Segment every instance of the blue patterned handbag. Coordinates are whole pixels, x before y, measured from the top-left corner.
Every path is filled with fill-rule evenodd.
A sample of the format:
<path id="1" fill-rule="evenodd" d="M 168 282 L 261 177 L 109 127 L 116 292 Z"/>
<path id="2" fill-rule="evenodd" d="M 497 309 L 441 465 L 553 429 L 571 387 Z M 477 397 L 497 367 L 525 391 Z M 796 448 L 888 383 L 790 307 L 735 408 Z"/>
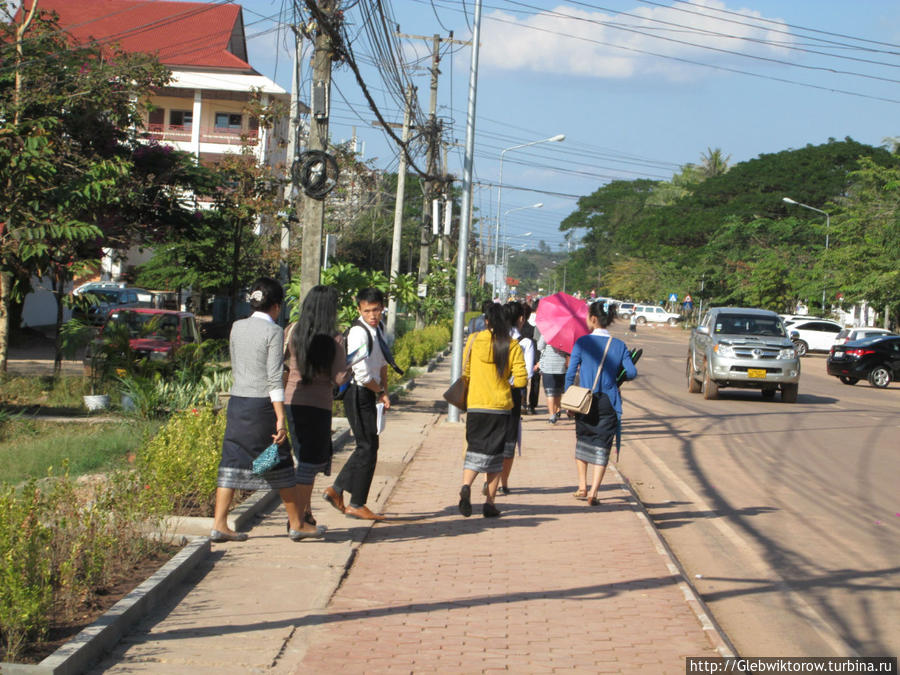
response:
<path id="1" fill-rule="evenodd" d="M 279 458 L 278 445 L 274 442 L 264 450 L 257 458 L 253 460 L 252 467 L 252 472 L 257 475 L 263 474 L 270 470 L 279 463 Z"/>

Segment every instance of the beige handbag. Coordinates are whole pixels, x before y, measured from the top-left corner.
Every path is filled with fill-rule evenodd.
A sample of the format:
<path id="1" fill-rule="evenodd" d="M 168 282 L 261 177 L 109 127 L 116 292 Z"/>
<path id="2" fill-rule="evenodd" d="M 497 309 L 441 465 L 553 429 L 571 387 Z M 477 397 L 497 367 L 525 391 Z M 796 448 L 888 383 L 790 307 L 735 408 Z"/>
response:
<path id="1" fill-rule="evenodd" d="M 582 414 L 586 414 L 590 411 L 593 395 L 593 391 L 597 386 L 612 338 L 608 337 L 601 361 L 599 366 L 591 389 L 574 385 L 569 387 L 564 393 L 560 402 L 560 407 L 565 410 L 576 413 Z"/>

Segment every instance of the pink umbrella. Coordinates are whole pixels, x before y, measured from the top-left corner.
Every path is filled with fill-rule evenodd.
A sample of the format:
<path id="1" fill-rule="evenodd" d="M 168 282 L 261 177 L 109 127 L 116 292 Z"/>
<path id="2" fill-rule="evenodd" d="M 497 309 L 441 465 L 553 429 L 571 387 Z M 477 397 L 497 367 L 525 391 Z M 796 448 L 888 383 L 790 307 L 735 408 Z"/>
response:
<path id="1" fill-rule="evenodd" d="M 546 342 L 552 346 L 567 353 L 571 353 L 575 342 L 578 338 L 588 333 L 586 322 L 588 314 L 588 307 L 586 302 L 565 293 L 560 292 L 542 298 L 539 303 L 536 315 L 536 324 Z"/>

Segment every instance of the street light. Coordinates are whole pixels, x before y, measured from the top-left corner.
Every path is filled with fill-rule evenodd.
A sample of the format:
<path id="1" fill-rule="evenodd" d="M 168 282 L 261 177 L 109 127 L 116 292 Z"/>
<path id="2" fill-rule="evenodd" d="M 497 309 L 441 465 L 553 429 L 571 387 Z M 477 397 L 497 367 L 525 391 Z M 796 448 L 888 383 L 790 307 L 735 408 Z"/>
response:
<path id="1" fill-rule="evenodd" d="M 500 239 L 499 210 L 498 212 L 498 220 L 496 226 L 496 230 L 494 244 L 494 277 L 493 281 L 494 291 L 496 292 L 499 280 L 498 275 L 499 270 L 498 265 L 498 256 Z M 515 211 L 536 208 L 543 208 L 543 202 L 539 202 L 531 205 L 513 208 L 508 210 L 503 214 L 504 216 Z"/>
<path id="2" fill-rule="evenodd" d="M 498 191 L 497 216 L 495 239 L 495 270 L 497 263 L 497 255 L 496 244 L 499 243 L 499 236 L 501 225 L 501 202 L 503 174 L 503 161 L 505 153 L 509 151 L 547 142 L 561 142 L 565 140 L 565 134 L 558 134 L 548 138 L 508 147 L 501 151 L 500 156 Z"/>
<path id="3" fill-rule="evenodd" d="M 829 248 L 830 215 L 825 211 L 794 200 L 788 197 L 783 197 L 782 201 L 788 204 L 795 205 L 805 208 L 824 215 L 826 219 L 826 227 L 825 248 L 826 256 Z M 823 273 L 822 309 L 825 313 L 826 291 L 826 286 L 827 284 L 824 270 Z"/>

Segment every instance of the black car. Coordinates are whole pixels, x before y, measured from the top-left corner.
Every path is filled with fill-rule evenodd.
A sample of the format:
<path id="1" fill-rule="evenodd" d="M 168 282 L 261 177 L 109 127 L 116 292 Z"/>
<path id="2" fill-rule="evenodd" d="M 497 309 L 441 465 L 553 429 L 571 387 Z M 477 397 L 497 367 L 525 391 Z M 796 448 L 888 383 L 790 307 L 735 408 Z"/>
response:
<path id="1" fill-rule="evenodd" d="M 862 379 L 867 379 L 874 387 L 885 388 L 900 374 L 900 336 L 890 336 L 886 337 L 872 337 L 833 346 L 827 360 L 827 374 L 838 377 L 844 384 L 853 385 Z"/>

